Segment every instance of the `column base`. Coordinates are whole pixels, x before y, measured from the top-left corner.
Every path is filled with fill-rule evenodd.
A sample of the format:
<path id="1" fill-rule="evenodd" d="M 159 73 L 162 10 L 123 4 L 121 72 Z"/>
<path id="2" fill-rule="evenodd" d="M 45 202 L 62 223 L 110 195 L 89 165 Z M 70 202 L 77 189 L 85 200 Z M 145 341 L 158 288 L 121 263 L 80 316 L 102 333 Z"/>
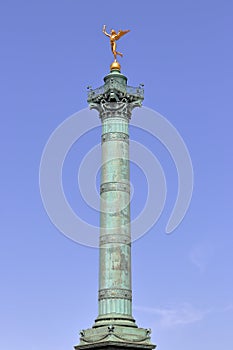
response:
<path id="1" fill-rule="evenodd" d="M 103 315 L 99 315 L 95 321 L 95 323 L 93 326 L 93 328 L 97 328 L 99 327 L 112 325 L 113 326 L 122 326 L 129 327 L 138 328 L 138 327 L 135 322 L 134 318 L 130 315 L 126 315 L 115 313 L 107 314 Z"/>
<path id="2" fill-rule="evenodd" d="M 74 347 L 75 350 L 86 350 L 90 349 L 101 350 L 122 350 L 126 349 L 131 350 L 151 350 L 156 348 L 156 345 L 151 344 L 145 345 L 147 344 L 138 344 L 127 342 L 122 342 L 108 341 L 104 341 L 106 342 L 87 344 L 82 344 L 75 346 Z"/>
<path id="3" fill-rule="evenodd" d="M 92 328 L 80 331 L 80 344 L 75 346 L 75 350 L 87 349 L 92 348 L 101 349 L 103 348 L 107 350 L 113 349 L 113 348 L 117 350 L 118 345 L 120 350 L 125 347 L 133 349 L 153 349 L 156 347 L 151 342 L 150 333 L 151 335 L 151 330 L 149 329 L 140 328 L 136 325 L 135 321 L 131 316 L 115 314 L 108 314 L 103 316 L 99 316 L 96 320 Z"/>

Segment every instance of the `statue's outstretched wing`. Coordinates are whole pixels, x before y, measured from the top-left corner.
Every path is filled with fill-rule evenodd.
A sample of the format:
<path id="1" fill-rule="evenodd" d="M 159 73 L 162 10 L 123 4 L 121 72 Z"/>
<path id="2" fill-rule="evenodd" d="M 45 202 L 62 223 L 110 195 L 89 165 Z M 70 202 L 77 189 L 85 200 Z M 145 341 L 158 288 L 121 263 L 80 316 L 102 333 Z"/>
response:
<path id="1" fill-rule="evenodd" d="M 124 30 L 126 31 L 120 30 L 119 30 L 115 38 L 115 40 L 119 40 L 123 35 L 127 34 L 130 30 Z"/>

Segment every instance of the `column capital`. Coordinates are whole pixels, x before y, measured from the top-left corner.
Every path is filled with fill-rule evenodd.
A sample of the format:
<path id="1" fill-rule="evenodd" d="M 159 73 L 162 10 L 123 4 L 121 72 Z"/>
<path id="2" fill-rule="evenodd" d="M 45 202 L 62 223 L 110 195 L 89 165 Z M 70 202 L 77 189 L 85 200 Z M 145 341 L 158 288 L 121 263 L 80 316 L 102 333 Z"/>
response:
<path id="1" fill-rule="evenodd" d="M 99 115 L 102 121 L 108 118 L 122 118 L 127 120 L 128 121 L 131 119 L 132 111 L 135 107 L 141 107 L 142 103 L 140 99 L 132 102 L 128 102 L 127 99 L 124 99 L 120 102 L 107 102 L 107 101 L 103 99 L 100 103 L 93 102 L 89 103 L 90 109 L 96 109 L 99 113 Z"/>
<path id="2" fill-rule="evenodd" d="M 127 78 L 119 72 L 115 71 L 111 71 L 104 79 L 104 85 L 96 89 L 92 89 L 91 87 L 88 87 L 88 96 L 87 100 L 91 109 L 96 109 L 100 114 L 100 119 L 115 117 L 120 117 L 130 119 L 132 110 L 136 107 L 140 107 L 144 98 L 144 93 L 143 84 L 141 84 L 137 87 L 132 87 L 127 85 Z"/>

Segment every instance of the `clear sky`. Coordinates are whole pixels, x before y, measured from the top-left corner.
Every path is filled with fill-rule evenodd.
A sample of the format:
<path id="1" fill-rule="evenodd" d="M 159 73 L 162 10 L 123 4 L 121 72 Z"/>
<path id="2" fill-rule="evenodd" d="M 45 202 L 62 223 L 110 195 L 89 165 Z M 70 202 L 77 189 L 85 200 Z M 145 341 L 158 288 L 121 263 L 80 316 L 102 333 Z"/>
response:
<path id="1" fill-rule="evenodd" d="M 103 23 L 109 28 L 132 30 L 118 43 L 125 56 L 121 59 L 122 71 L 129 78 L 129 85 L 146 84 L 144 105 L 158 111 L 172 123 L 183 137 L 191 156 L 195 176 L 193 198 L 186 216 L 178 228 L 170 235 L 165 235 L 165 228 L 176 198 L 177 186 L 177 175 L 173 161 L 164 147 L 147 133 L 132 129 L 131 137 L 145 145 L 157 156 L 166 176 L 168 193 L 163 213 L 155 226 L 133 244 L 133 313 L 138 325 L 152 329 L 152 339 L 159 349 L 202 350 L 233 349 L 233 297 L 232 174 L 232 86 L 233 76 L 232 21 L 233 5 L 231 1 L 202 0 L 169 0 L 121 1 L 115 2 L 70 0 L 12 1 L 0 2 L 0 50 L 1 169 L 0 328 L 0 350 L 68 350 L 78 343 L 78 331 L 92 326 L 97 313 L 98 267 L 98 250 L 75 243 L 60 233 L 50 221 L 42 204 L 39 187 L 39 167 L 43 148 L 54 129 L 72 114 L 86 107 L 86 86 L 102 86 L 102 79 L 108 72 L 112 58 L 106 37 L 101 32 Z M 83 204 L 77 188 L 77 172 L 80 160 L 100 140 L 100 129 L 91 132 L 73 146 L 64 165 L 64 190 L 73 208 L 89 222 L 97 220 L 98 214 Z M 132 214 L 136 215 L 145 199 L 145 177 L 137 167 L 132 165 L 131 173 L 136 197 L 132 203 Z M 93 181 L 89 173 L 86 182 Z"/>

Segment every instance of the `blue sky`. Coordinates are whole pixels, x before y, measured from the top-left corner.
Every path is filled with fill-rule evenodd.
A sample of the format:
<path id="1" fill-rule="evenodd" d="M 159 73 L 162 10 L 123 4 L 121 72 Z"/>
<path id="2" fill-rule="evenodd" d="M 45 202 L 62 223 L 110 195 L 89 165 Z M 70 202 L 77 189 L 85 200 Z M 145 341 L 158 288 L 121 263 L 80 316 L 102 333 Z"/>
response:
<path id="1" fill-rule="evenodd" d="M 232 83 L 233 79 L 232 18 L 233 4 L 229 1 L 170 1 L 146 1 L 138 3 L 130 1 L 107 2 L 100 0 L 96 2 L 75 0 L 47 1 L 3 1 L 0 6 L 1 80 L 1 122 L 2 126 L 1 147 L 1 241 L 0 262 L 1 278 L 0 303 L 1 349 L 59 350 L 70 349 L 78 342 L 78 330 L 92 326 L 97 313 L 98 267 L 98 249 L 79 245 L 68 239 L 53 226 L 44 210 L 39 191 L 39 166 L 43 149 L 49 137 L 56 127 L 72 114 L 86 107 L 86 86 L 102 86 L 102 79 L 108 72 L 112 58 L 106 37 L 101 32 L 103 23 L 109 28 L 132 30 L 118 43 L 125 56 L 121 59 L 122 71 L 128 78 L 129 85 L 145 84 L 145 105 L 161 113 L 178 129 L 189 150 L 195 174 L 193 198 L 187 214 L 179 227 L 170 235 L 165 235 L 165 227 L 174 204 L 177 190 L 177 174 L 171 158 L 162 145 L 147 134 L 131 128 L 131 137 L 145 145 L 157 155 L 166 176 L 168 192 L 164 210 L 157 224 L 145 235 L 133 244 L 133 291 L 134 315 L 139 326 L 152 328 L 152 339 L 160 349 L 178 348 L 182 350 L 231 348 L 233 344 L 232 324 L 233 320 L 232 246 L 232 174 Z M 98 128 L 72 147 L 64 167 L 64 188 L 71 205 L 91 222 L 96 220 L 98 214 L 84 207 L 77 190 L 77 171 L 81 156 L 97 143 L 101 135 Z M 145 198 L 145 177 L 137 167 L 132 165 L 132 179 L 135 189 L 135 198 L 132 204 L 132 212 L 135 216 Z"/>

